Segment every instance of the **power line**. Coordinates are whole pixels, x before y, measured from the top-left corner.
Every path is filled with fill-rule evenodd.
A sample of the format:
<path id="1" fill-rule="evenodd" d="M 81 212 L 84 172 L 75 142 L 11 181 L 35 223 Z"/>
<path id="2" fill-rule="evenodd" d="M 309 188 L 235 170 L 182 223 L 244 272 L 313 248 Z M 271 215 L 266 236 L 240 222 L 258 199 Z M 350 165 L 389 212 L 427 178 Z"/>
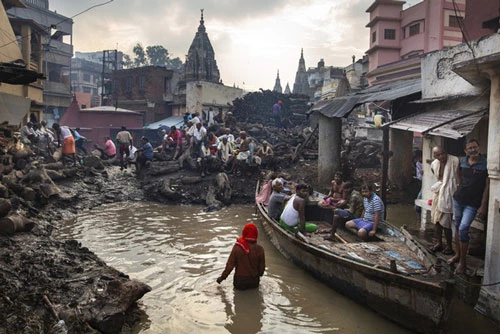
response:
<path id="1" fill-rule="evenodd" d="M 66 18 L 60 21 L 55 24 L 51 24 L 47 29 L 46 33 L 49 35 L 50 33 L 50 29 L 57 26 L 58 25 L 72 19 L 89 11 L 95 8 L 106 5 L 114 1 L 115 0 L 110 0 L 108 1 L 94 5 L 70 17 L 66 17 Z M 17 43 L 17 38 L 16 38 L 2 45 L 0 45 L 0 49 L 13 43 Z M 27 38 L 31 36 L 31 33 L 28 34 L 24 36 L 21 36 L 22 39 Z"/>

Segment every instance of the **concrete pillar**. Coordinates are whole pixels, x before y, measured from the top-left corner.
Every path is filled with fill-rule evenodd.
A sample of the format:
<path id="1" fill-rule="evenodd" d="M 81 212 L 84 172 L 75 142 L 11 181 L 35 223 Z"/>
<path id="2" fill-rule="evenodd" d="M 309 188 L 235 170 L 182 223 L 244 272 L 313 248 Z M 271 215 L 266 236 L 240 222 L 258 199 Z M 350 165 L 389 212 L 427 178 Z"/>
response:
<path id="1" fill-rule="evenodd" d="M 342 120 L 339 118 L 330 118 L 320 115 L 319 120 L 318 169 L 318 183 L 327 187 L 333 179 L 335 171 L 340 170 L 341 165 L 340 161 L 341 145 L 341 138 Z"/>
<path id="2" fill-rule="evenodd" d="M 389 149 L 393 153 L 389 160 L 389 165 L 388 176 L 390 184 L 396 185 L 400 189 L 404 189 L 412 180 L 413 176 L 413 164 L 412 160 L 413 154 L 413 134 L 412 132 L 395 129 L 390 129 L 390 145 Z"/>
<path id="3" fill-rule="evenodd" d="M 500 74 L 495 70 L 489 71 L 491 83 L 489 118 L 488 143 L 487 160 L 488 158 L 488 170 L 490 181 L 489 206 L 488 210 L 487 231 L 484 273 L 483 285 L 486 285 L 500 282 Z M 489 286 L 483 286 L 475 309 L 499 322 L 500 320 L 500 284 Z"/>
<path id="4" fill-rule="evenodd" d="M 28 69 L 30 69 L 31 57 L 31 42 L 30 44 L 31 36 L 31 28 L 28 24 L 23 24 L 21 28 L 22 40 L 22 53 L 23 59 Z"/>

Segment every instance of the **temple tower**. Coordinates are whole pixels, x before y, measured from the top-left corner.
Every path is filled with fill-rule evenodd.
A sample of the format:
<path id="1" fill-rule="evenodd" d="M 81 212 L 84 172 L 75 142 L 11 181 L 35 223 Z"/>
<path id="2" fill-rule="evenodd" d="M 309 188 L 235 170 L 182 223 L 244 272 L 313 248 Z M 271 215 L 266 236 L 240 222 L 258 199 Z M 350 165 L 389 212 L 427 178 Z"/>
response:
<path id="1" fill-rule="evenodd" d="M 293 93 L 296 94 L 309 95 L 310 88 L 309 90 L 309 88 L 308 77 L 305 65 L 305 61 L 303 55 L 303 49 L 301 49 L 301 56 L 299 62 L 298 69 L 296 73 L 295 82 L 293 88 Z"/>
<path id="2" fill-rule="evenodd" d="M 194 81 L 205 81 L 219 83 L 220 81 L 220 73 L 215 58 L 215 54 L 204 25 L 203 10 L 201 8 L 201 15 L 200 24 L 188 52 L 184 69 L 184 78 L 185 82 Z"/>
<path id="3" fill-rule="evenodd" d="M 276 79 L 274 89 L 273 87 L 273 92 L 283 93 L 282 92 L 282 87 L 280 81 L 279 74 L 279 70 L 278 70 Z"/>

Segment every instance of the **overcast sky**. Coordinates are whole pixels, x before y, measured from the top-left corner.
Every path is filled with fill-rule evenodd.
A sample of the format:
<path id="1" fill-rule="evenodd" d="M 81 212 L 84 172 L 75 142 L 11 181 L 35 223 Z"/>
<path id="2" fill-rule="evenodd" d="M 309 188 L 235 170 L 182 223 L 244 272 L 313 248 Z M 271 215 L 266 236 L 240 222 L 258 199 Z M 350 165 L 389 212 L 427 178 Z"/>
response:
<path id="1" fill-rule="evenodd" d="M 364 27 L 368 22 L 369 16 L 366 10 L 374 0 L 114 0 L 105 5 L 97 7 L 73 18 L 73 43 L 75 51 L 88 52 L 117 49 L 133 57 L 132 47 L 140 42 L 144 48 L 151 45 L 163 45 L 173 57 L 179 57 L 183 62 L 199 25 L 200 9 L 204 9 L 205 27 L 212 45 L 223 82 L 227 85 L 236 85 L 247 90 L 272 89 L 279 69 L 283 91 L 288 81 L 292 90 L 301 50 L 303 48 L 306 67 L 316 67 L 319 60 L 323 57 L 326 66 L 346 66 L 351 63 L 353 54 L 358 59 L 363 56 L 369 45 L 369 29 Z M 108 2 L 108 0 L 49 0 L 50 8 L 65 16 L 72 17 L 90 7 Z M 420 1 L 414 0 L 407 2 L 414 3 Z"/>

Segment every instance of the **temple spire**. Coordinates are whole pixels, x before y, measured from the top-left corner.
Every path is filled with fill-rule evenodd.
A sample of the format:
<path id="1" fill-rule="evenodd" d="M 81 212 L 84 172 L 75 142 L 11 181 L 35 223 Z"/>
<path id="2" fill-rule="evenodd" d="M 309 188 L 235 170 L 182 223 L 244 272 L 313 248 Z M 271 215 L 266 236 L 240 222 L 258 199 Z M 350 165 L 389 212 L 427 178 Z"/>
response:
<path id="1" fill-rule="evenodd" d="M 193 81 L 205 81 L 217 83 L 221 83 L 219 70 L 215 58 L 215 54 L 204 25 L 204 10 L 201 8 L 201 13 L 200 24 L 188 52 L 184 69 L 184 79 L 186 82 Z"/>
<path id="2" fill-rule="evenodd" d="M 277 79 L 276 77 L 275 85 L 273 89 L 274 92 L 282 93 L 282 87 L 280 81 L 279 74 L 279 70 L 278 68 L 277 75 Z"/>
<path id="3" fill-rule="evenodd" d="M 293 94 L 309 95 L 309 88 L 308 77 L 304 59 L 303 48 L 301 50 L 301 56 L 300 56 L 298 68 L 296 73 L 295 80 L 293 87 Z"/>
<path id="4" fill-rule="evenodd" d="M 204 9 L 201 9 L 201 15 L 200 24 L 198 28 L 198 31 L 201 32 L 205 32 L 206 30 L 205 26 L 204 25 L 204 20 L 203 13 Z"/>

